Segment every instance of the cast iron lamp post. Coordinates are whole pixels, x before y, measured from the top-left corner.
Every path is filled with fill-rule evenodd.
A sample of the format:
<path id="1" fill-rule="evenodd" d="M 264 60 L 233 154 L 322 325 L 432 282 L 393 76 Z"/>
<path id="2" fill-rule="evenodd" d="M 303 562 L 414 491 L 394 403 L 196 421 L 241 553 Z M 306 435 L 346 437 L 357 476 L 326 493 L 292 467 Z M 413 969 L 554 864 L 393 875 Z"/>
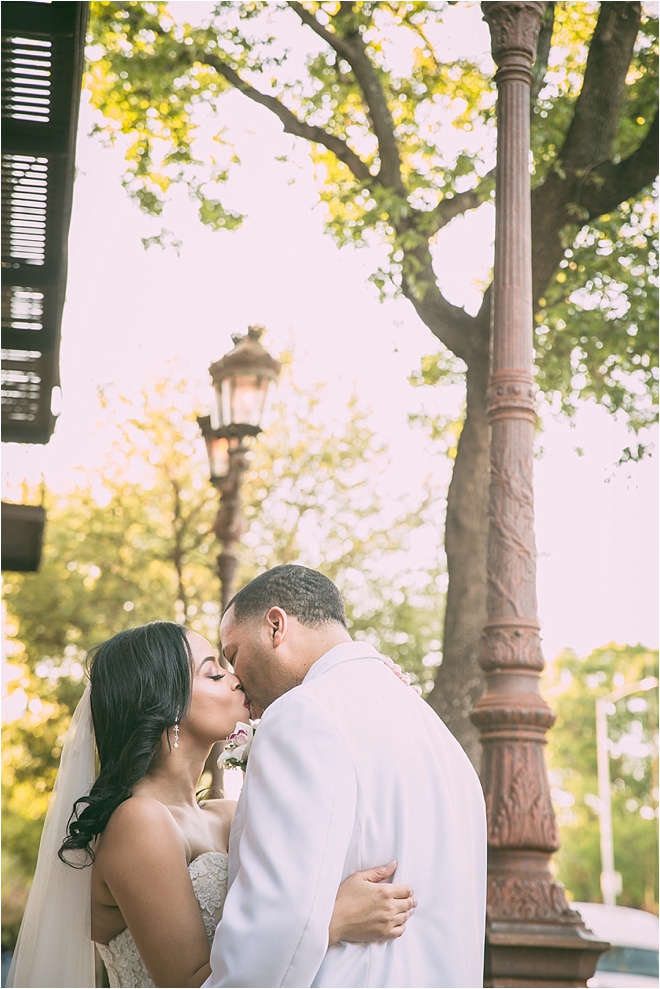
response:
<path id="1" fill-rule="evenodd" d="M 197 419 L 206 443 L 211 481 L 220 494 L 220 505 L 213 530 L 223 546 L 217 558 L 217 570 L 221 584 L 221 614 L 234 594 L 240 540 L 245 530 L 241 501 L 241 485 L 248 463 L 248 442 L 262 431 L 262 422 L 269 393 L 279 374 L 281 365 L 265 349 L 260 341 L 264 328 L 260 326 L 250 326 L 246 335 L 233 335 L 234 348 L 209 367 L 216 395 L 211 414 Z"/>
<path id="2" fill-rule="evenodd" d="M 481 4 L 491 35 L 492 53 L 497 66 L 498 105 L 495 257 L 488 411 L 491 429 L 487 618 L 483 631 L 480 658 L 487 686 L 471 717 L 479 728 L 483 746 L 483 781 L 488 817 L 488 889 L 485 986 L 584 986 L 594 970 L 598 955 L 608 946 L 586 931 L 579 915 L 568 906 L 562 886 L 553 877 L 550 858 L 560 845 L 544 759 L 545 736 L 555 719 L 539 691 L 540 674 L 544 666 L 537 616 L 533 481 L 534 402 L 530 176 L 529 172 L 531 67 L 546 3 L 501 1 Z"/>

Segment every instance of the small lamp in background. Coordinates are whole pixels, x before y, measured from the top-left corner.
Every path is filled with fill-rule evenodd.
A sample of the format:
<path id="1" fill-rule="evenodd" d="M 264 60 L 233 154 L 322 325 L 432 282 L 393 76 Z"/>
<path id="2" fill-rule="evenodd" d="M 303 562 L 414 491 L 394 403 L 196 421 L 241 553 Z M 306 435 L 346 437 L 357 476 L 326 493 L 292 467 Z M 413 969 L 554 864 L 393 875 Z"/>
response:
<path id="1" fill-rule="evenodd" d="M 214 430 L 227 430 L 229 435 L 240 440 L 257 435 L 261 430 L 271 386 L 277 380 L 281 366 L 265 349 L 259 341 L 265 329 L 261 326 L 250 326 L 246 335 L 233 335 L 234 349 L 210 366 L 210 371 L 216 395 L 216 402 L 211 415 L 211 425 Z"/>
<path id="2" fill-rule="evenodd" d="M 214 530 L 223 547 L 218 557 L 218 573 L 221 584 L 221 613 L 233 596 L 240 540 L 245 530 L 241 506 L 241 484 L 248 465 L 248 441 L 260 434 L 270 392 L 281 370 L 281 364 L 267 352 L 259 340 L 265 329 L 261 326 L 250 326 L 246 335 L 233 335 L 234 348 L 209 368 L 214 387 L 215 399 L 210 416 L 201 417 L 197 420 L 206 444 L 211 481 L 220 493 L 220 504 Z"/>

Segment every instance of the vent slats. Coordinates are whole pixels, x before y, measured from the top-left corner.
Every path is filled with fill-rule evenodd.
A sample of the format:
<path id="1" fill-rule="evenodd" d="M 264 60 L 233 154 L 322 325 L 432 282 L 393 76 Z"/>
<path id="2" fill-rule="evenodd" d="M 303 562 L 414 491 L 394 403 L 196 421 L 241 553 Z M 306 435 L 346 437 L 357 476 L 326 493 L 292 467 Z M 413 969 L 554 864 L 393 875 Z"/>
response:
<path id="1" fill-rule="evenodd" d="M 50 122 L 53 78 L 52 45 L 50 41 L 17 37 L 3 38 L 2 53 L 2 75 L 5 98 L 3 102 L 2 117 L 46 123 Z"/>
<path id="2" fill-rule="evenodd" d="M 47 159 L 3 154 L 2 159 L 2 192 L 3 212 L 2 223 L 3 259 L 5 263 L 21 262 L 33 265 L 44 265 L 46 253 L 46 228 L 49 184 Z"/>
<path id="3" fill-rule="evenodd" d="M 84 54 L 85 32 L 89 3 L 57 3 L 35 0 L 4 4 L 2 23 L 2 183 L 2 424 L 4 441 L 46 443 L 56 422 L 51 412 L 51 393 L 59 381 L 59 343 L 66 270 L 66 237 L 70 216 L 74 168 L 74 152 Z"/>

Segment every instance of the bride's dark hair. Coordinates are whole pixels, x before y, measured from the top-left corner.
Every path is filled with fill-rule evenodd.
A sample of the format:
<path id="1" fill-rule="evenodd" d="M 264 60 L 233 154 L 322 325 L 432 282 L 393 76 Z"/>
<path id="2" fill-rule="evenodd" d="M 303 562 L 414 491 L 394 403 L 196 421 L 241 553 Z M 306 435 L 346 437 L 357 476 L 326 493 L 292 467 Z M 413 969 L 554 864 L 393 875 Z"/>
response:
<path id="1" fill-rule="evenodd" d="M 186 713 L 190 702 L 193 662 L 185 628 L 173 622 L 158 621 L 120 632 L 90 652 L 91 708 L 100 767 L 100 772 L 89 794 L 76 800 L 67 829 L 67 835 L 58 852 L 59 859 L 74 867 L 82 867 L 77 856 L 67 859 L 67 852 L 82 849 L 88 866 L 94 859 L 93 842 L 106 826 L 113 811 L 130 796 L 135 783 L 147 773 L 162 744 L 163 734 L 171 729 Z"/>

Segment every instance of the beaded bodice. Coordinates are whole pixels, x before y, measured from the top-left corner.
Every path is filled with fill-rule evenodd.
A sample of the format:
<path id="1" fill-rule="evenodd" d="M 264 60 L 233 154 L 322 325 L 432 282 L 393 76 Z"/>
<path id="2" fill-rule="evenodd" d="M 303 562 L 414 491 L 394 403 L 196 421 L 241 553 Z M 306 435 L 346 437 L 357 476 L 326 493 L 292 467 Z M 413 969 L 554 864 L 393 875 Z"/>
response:
<path id="1" fill-rule="evenodd" d="M 228 870 L 228 854 L 219 852 L 205 852 L 191 862 L 188 869 L 195 894 L 199 904 L 208 938 L 212 942 L 216 927 L 220 920 L 227 892 Z M 107 945 L 96 944 L 108 974 L 110 985 L 114 989 L 153 987 L 154 983 L 149 976 L 127 927 L 112 939 Z"/>

